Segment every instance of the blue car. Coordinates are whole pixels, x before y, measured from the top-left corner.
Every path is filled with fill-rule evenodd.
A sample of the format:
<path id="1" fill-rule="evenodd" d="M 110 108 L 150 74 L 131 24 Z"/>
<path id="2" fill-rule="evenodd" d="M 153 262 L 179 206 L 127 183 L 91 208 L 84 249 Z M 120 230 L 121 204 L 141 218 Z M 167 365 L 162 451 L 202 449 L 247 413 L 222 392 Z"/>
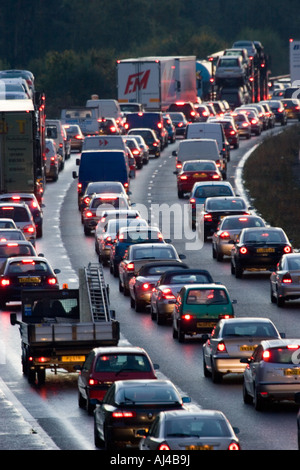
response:
<path id="1" fill-rule="evenodd" d="M 222 181 L 212 182 L 208 181 L 206 182 L 201 182 L 195 183 L 192 189 L 189 200 L 191 217 L 191 223 L 193 230 L 196 226 L 197 206 L 199 211 L 199 206 L 204 204 L 206 199 L 209 197 L 236 196 L 234 190 L 232 186 L 229 182 Z"/>
<path id="2" fill-rule="evenodd" d="M 174 143 L 176 140 L 176 129 L 169 114 L 164 114 L 163 117 L 164 126 L 167 131 L 168 135 L 168 139 L 170 143 Z"/>

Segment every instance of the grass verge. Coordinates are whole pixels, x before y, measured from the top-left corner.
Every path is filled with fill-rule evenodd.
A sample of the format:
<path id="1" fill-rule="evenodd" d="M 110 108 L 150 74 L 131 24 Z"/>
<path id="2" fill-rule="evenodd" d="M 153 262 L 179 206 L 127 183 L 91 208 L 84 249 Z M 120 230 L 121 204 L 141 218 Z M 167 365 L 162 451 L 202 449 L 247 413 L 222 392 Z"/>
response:
<path id="1" fill-rule="evenodd" d="M 249 192 L 251 200 L 257 211 L 266 221 L 269 225 L 281 227 L 286 233 L 293 244 L 294 248 L 300 248 L 300 133 L 300 123 L 287 128 L 281 134 L 268 136 L 261 145 L 253 152 L 251 156 L 246 162 L 243 173 L 244 185 Z"/>

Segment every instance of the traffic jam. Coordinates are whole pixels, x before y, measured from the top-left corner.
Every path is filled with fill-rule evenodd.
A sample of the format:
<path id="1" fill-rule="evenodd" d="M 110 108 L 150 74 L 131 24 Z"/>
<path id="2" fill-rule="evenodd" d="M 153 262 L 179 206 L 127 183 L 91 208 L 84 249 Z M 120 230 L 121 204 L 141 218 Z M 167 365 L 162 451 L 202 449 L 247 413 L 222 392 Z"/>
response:
<path id="1" fill-rule="evenodd" d="M 58 185 L 67 168 L 73 168 L 70 182 L 77 190 L 72 192 L 72 203 L 79 215 L 79 229 L 87 246 L 93 253 L 110 287 L 110 304 L 126 301 L 134 316 L 123 317 L 116 307 L 121 340 L 89 348 L 88 352 L 70 352 L 80 362 L 76 367 L 78 407 L 93 420 L 93 434 L 90 438 L 96 448 L 112 451 L 130 448 L 141 451 L 245 450 L 245 431 L 236 427 L 236 415 L 221 411 L 219 400 L 213 409 L 183 391 L 182 383 L 168 378 L 168 371 L 154 360 L 142 340 L 124 346 L 128 330 L 148 320 L 166 336 L 166 347 L 201 347 L 200 373 L 221 401 L 229 376 L 237 381 L 241 403 L 257 413 L 255 419 L 259 420 L 262 412 L 282 413 L 282 403 L 293 404 L 293 439 L 300 450 L 300 417 L 297 406 L 300 402 L 300 337 L 287 336 L 275 320 L 256 313 L 240 312 L 239 305 L 248 274 L 267 280 L 269 287 L 265 295 L 276 310 L 275 319 L 279 317 L 287 305 L 297 306 L 300 296 L 300 253 L 282 228 L 269 225 L 255 210 L 255 204 L 237 191 L 233 177 L 237 162 L 238 151 L 275 131 L 284 132 L 285 127 L 300 120 L 300 100 L 276 95 L 276 89 L 290 91 L 291 82 L 261 82 L 259 88 L 253 79 L 256 69 L 264 58 L 262 44 L 255 42 L 240 41 L 210 60 L 214 67 L 211 96 L 195 96 L 182 79 L 179 98 L 172 81 L 158 103 L 148 90 L 143 99 L 142 91 L 147 89 L 154 69 L 160 68 L 160 76 L 164 77 L 172 69 L 190 66 L 193 71 L 196 65 L 192 58 L 163 58 L 143 60 L 144 69 L 138 77 L 132 73 L 139 59 L 117 60 L 119 99 L 100 99 L 94 94 L 82 107 L 63 109 L 58 119 L 47 119 L 43 95 L 33 98 L 34 77 L 26 71 L 15 79 L 11 71 L 0 71 L 0 80 L 14 80 L 22 85 L 26 99 L 0 101 L 8 124 L 21 114 L 28 134 L 33 128 L 45 146 L 39 150 L 33 146 L 34 165 L 20 181 L 17 176 L 13 155 L 7 147 L 8 174 L 3 178 L 0 199 L 0 309 L 8 311 L 10 302 L 21 302 L 27 324 L 34 321 L 35 311 L 27 313 L 31 290 L 41 300 L 69 288 L 60 279 L 61 270 L 54 267 L 40 247 L 44 236 L 43 226 L 52 222 L 45 219 L 47 190 Z M 175 243 L 174 232 L 170 237 L 170 214 L 165 207 L 159 222 L 151 214 L 152 199 L 138 198 L 150 185 L 148 179 L 162 171 L 161 166 L 168 167 L 168 198 L 158 202 L 175 207 L 175 223 L 173 229 L 195 237 L 194 249 L 184 249 L 187 243 Z M 75 309 L 74 295 L 63 313 L 44 315 L 44 327 L 63 320 L 77 324 L 84 321 Z M 31 384 L 47 385 L 46 367 L 39 367 L 37 377 L 23 344 L 22 355 L 23 372 Z M 229 283 L 219 282 L 224 269 L 231 278 Z M 36 124 L 36 120 L 45 127 L 44 141 L 39 133 L 42 126 Z M 44 356 L 39 361 L 52 364 L 52 359 Z M 202 249 L 206 252 L 204 262 L 198 256 Z M 232 295 L 234 282 L 240 282 Z M 186 212 L 188 219 L 187 225 L 182 217 Z M 32 181 L 31 187 L 22 182 Z"/>

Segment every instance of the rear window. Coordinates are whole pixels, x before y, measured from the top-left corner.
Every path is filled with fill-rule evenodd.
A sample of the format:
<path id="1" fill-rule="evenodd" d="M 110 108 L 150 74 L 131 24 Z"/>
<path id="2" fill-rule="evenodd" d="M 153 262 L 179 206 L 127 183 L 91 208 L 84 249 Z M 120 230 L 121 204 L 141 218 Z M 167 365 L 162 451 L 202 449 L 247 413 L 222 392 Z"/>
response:
<path id="1" fill-rule="evenodd" d="M 145 355 L 139 354 L 125 354 L 104 354 L 98 357 L 96 361 L 95 368 L 95 372 L 113 372 L 117 373 L 123 370 L 130 370 L 142 372 L 151 372 L 151 366 L 148 359 Z"/>
<path id="2" fill-rule="evenodd" d="M 181 284 L 188 283 L 186 284 L 197 283 L 203 283 L 210 282 L 210 280 L 206 275 L 202 274 L 186 274 L 182 273 L 184 274 L 177 274 L 170 277 L 167 282 L 170 284 Z"/>
<path id="3" fill-rule="evenodd" d="M 162 121 L 162 117 L 158 114 L 142 113 L 140 114 L 135 114 L 127 115 L 126 117 L 126 121 L 130 126 L 130 128 L 136 127 L 136 128 L 140 127 L 157 128 L 157 123 Z"/>
<path id="4" fill-rule="evenodd" d="M 166 438 L 183 436 L 186 437 L 190 436 L 194 438 L 194 436 L 213 437 L 230 437 L 231 435 L 229 428 L 225 420 L 217 419 L 213 419 L 208 417 L 202 416 L 204 417 L 195 417 L 191 418 L 187 417 L 183 418 L 178 418 L 166 421 L 166 427 L 165 434 Z"/>
<path id="5" fill-rule="evenodd" d="M 12 273 L 19 274 L 26 274 L 37 273 L 41 274 L 50 272 L 50 270 L 47 264 L 43 261 L 38 261 L 30 259 L 26 260 L 10 263 L 8 270 L 9 273 L 14 274 Z"/>
<path id="6" fill-rule="evenodd" d="M 28 222 L 30 218 L 28 213 L 25 207 L 12 207 L 6 206 L 8 207 L 0 207 L 0 217 L 3 218 L 10 218 L 14 220 L 16 222 Z"/>
<path id="7" fill-rule="evenodd" d="M 174 389 L 165 385 L 161 387 L 157 386 L 153 387 L 151 386 L 147 386 L 143 385 L 129 386 L 122 389 L 117 392 L 116 397 L 116 403 L 126 403 L 130 402 L 139 403 L 168 403 L 181 402 L 180 398 Z"/>
<path id="8" fill-rule="evenodd" d="M 0 257 L 5 258 L 17 256 L 26 256 L 30 255 L 35 256 L 35 250 L 29 245 L 20 245 L 17 243 L 12 242 L 0 247 Z"/>
<path id="9" fill-rule="evenodd" d="M 58 135 L 57 129 L 56 126 L 47 126 L 46 129 L 46 134 L 47 138 L 57 139 Z"/>
<path id="10" fill-rule="evenodd" d="M 228 304 L 228 299 L 225 291 L 221 289 L 191 289 L 188 293 L 186 303 L 189 305 L 200 305 L 221 304 Z"/>
<path id="11" fill-rule="evenodd" d="M 244 201 L 236 199 L 231 200 L 227 200 L 225 199 L 223 200 L 212 200 L 208 202 L 207 207 L 208 210 L 218 211 L 235 210 L 245 210 L 246 208 Z"/>
<path id="12" fill-rule="evenodd" d="M 294 345 L 296 346 L 277 348 L 273 348 L 269 349 L 263 353 L 263 357 L 265 361 L 271 363 L 288 364 L 295 365 L 299 363 L 299 359 L 297 363 L 296 361 L 299 355 L 299 351 L 300 345 Z"/>
<path id="13" fill-rule="evenodd" d="M 244 241 L 246 242 L 277 243 L 286 243 L 287 241 L 285 236 L 283 232 L 279 231 L 270 231 L 266 230 L 262 231 L 257 231 L 253 230 L 253 231 L 246 232 L 244 235 Z"/>
<path id="14" fill-rule="evenodd" d="M 194 196 L 200 198 L 204 198 L 222 196 L 232 196 L 232 190 L 227 186 L 201 186 L 196 189 Z"/>
<path id="15" fill-rule="evenodd" d="M 195 161 L 193 162 L 187 162 L 183 164 L 183 171 L 212 171 L 216 170 L 216 164 L 213 162 L 199 161 Z"/>
<path id="16" fill-rule="evenodd" d="M 170 248 L 162 248 L 158 243 L 158 247 L 144 248 L 136 248 L 133 255 L 135 260 L 144 259 L 149 259 L 153 258 L 158 259 L 176 259 L 175 252 Z"/>
<path id="17" fill-rule="evenodd" d="M 225 220 L 222 224 L 222 229 L 225 229 L 230 230 L 246 228 L 251 227 L 263 227 L 264 225 L 263 221 L 259 219 L 255 219 L 244 217 L 239 217 L 241 218 L 237 218 L 231 219 L 229 218 Z"/>
<path id="18" fill-rule="evenodd" d="M 246 322 L 234 324 L 232 321 L 231 323 L 225 324 L 223 330 L 222 336 L 225 337 L 248 336 L 250 337 L 254 336 L 269 337 L 276 337 L 277 335 L 276 331 L 272 324 L 268 323 L 260 323 Z"/>

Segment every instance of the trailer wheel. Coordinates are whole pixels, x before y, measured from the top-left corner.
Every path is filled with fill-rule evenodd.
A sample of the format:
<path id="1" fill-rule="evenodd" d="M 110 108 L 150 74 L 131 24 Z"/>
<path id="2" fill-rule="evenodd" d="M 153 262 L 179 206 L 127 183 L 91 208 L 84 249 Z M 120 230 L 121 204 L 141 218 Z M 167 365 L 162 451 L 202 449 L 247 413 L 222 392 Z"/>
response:
<path id="1" fill-rule="evenodd" d="M 27 367 L 28 372 L 27 373 L 28 383 L 30 384 L 34 384 L 36 379 L 36 371 L 33 369 L 29 369 L 31 368 Z"/>
<path id="2" fill-rule="evenodd" d="M 37 372 L 37 377 L 38 385 L 44 385 L 46 380 L 46 369 L 39 369 Z"/>

